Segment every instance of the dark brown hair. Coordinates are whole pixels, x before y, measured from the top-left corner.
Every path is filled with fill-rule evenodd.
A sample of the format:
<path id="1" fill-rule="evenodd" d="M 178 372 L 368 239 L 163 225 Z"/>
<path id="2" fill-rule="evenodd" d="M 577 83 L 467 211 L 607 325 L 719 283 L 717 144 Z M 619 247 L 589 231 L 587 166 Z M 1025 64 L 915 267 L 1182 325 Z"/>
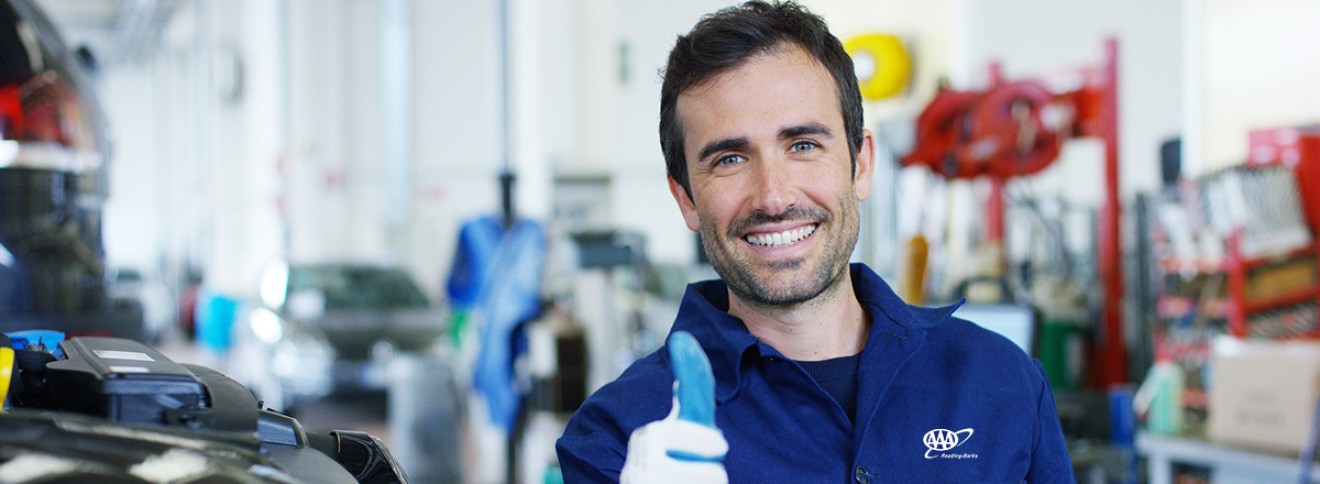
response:
<path id="1" fill-rule="evenodd" d="M 829 32 L 826 24 L 819 16 L 792 2 L 777 2 L 749 1 L 744 4 L 723 9 L 702 18 L 688 34 L 679 36 L 670 54 L 663 75 L 659 130 L 661 146 L 666 162 L 668 176 L 680 183 L 691 200 L 692 195 L 688 177 L 682 127 L 677 118 L 676 106 L 679 95 L 684 91 L 720 73 L 738 66 L 752 56 L 770 51 L 789 42 L 801 47 L 828 70 L 835 81 L 850 154 L 854 163 L 862 138 L 862 108 L 860 92 L 852 61 L 837 38 Z"/>

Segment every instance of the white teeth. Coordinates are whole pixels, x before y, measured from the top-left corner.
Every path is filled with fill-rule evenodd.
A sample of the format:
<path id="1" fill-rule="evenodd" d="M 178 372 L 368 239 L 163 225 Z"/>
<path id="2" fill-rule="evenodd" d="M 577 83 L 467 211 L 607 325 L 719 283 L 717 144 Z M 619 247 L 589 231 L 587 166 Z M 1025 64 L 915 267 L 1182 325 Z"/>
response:
<path id="1" fill-rule="evenodd" d="M 751 235 L 747 236 L 745 240 L 753 245 L 765 247 L 780 247 L 794 244 L 813 234 L 817 226 L 813 225 L 809 225 L 798 229 L 788 230 L 771 234 Z"/>

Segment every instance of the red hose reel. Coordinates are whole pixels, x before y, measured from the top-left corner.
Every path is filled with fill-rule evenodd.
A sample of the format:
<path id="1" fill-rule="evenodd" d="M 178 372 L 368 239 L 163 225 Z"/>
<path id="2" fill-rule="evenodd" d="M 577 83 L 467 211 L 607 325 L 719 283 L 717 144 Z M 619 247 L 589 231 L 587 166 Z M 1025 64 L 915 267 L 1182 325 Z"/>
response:
<path id="1" fill-rule="evenodd" d="M 955 149 L 964 143 L 967 137 L 965 120 L 968 112 L 980 96 L 977 92 L 951 90 L 946 88 L 941 88 L 934 98 L 918 117 L 915 130 L 916 142 L 912 151 L 901 159 L 902 166 L 921 164 L 929 166 L 932 170 L 950 178 L 971 178 L 981 174 L 974 166 L 963 166 L 955 155 Z"/>
<path id="2" fill-rule="evenodd" d="M 915 149 L 901 160 L 904 166 L 923 164 L 947 178 L 973 178 L 987 174 L 1005 178 L 1034 174 L 1044 169 L 1057 158 L 1064 139 L 1062 113 L 1067 112 L 1055 106 L 1055 96 L 1036 81 L 1020 81 L 1001 84 L 984 93 L 941 89 L 917 119 Z"/>
<path id="3" fill-rule="evenodd" d="M 1001 241 L 1003 234 L 1003 186 L 1009 178 L 1038 173 L 1058 158 L 1062 143 L 1071 137 L 1099 139 L 1104 145 L 1103 203 L 1098 217 L 1097 276 L 1105 297 L 1092 349 L 1097 363 L 1091 384 L 1101 389 L 1127 381 L 1127 352 L 1122 313 L 1124 295 L 1120 216 L 1118 141 L 1118 42 L 1111 38 L 1105 40 L 1103 63 L 1036 80 L 1004 82 L 998 63 L 991 63 L 988 78 L 992 88 L 987 91 L 956 91 L 942 88 L 916 120 L 914 149 L 900 160 L 903 166 L 924 165 L 946 178 L 972 178 L 989 174 L 990 195 L 986 199 L 986 240 Z M 1056 92 L 1044 86 L 1065 87 Z"/>

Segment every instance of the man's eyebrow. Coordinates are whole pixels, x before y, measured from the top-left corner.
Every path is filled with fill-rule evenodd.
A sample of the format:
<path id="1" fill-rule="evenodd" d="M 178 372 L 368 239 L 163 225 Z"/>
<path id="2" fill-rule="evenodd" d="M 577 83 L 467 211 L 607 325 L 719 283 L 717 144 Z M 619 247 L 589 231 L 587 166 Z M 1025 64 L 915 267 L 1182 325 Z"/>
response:
<path id="1" fill-rule="evenodd" d="M 736 149 L 742 149 L 749 145 L 748 139 L 744 137 L 738 138 L 728 138 L 715 141 L 708 144 L 700 151 L 698 159 L 704 159 L 712 154 L 723 150 Z"/>
<path id="2" fill-rule="evenodd" d="M 794 126 L 782 129 L 779 134 L 780 139 L 784 139 L 811 134 L 819 134 L 827 136 L 834 136 L 829 128 L 819 123 L 809 123 L 802 125 Z"/>

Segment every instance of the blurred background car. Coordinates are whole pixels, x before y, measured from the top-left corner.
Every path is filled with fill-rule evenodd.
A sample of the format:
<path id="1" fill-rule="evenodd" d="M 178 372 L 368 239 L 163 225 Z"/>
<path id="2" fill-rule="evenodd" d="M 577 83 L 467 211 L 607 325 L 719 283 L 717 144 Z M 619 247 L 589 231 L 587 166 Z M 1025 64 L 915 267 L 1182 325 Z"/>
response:
<path id="1" fill-rule="evenodd" d="M 329 395 L 384 391 L 387 386 L 386 367 L 399 353 L 424 354 L 436 348 L 448 326 L 445 310 L 430 302 L 407 272 L 393 267 L 353 263 L 291 264 L 282 261 L 269 264 L 259 281 L 259 299 L 241 308 L 233 327 L 233 345 L 227 366 L 236 379 L 248 386 L 270 407 L 290 413 L 297 405 Z"/>
<path id="2" fill-rule="evenodd" d="M 172 331 L 177 317 L 176 297 L 158 272 L 134 267 L 114 267 L 108 277 L 107 295 L 118 305 L 141 305 L 143 332 L 142 341 L 157 344 Z"/>

